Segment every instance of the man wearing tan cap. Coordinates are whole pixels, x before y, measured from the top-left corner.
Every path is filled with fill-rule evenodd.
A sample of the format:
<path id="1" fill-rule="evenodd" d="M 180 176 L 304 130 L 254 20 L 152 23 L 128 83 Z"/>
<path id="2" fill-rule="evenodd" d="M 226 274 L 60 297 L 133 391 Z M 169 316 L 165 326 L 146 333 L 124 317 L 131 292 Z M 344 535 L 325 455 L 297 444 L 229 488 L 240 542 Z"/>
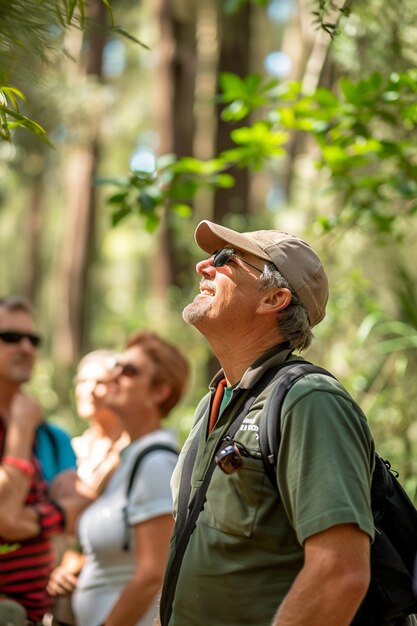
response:
<path id="1" fill-rule="evenodd" d="M 375 530 L 369 501 L 374 452 L 373 442 L 364 415 L 336 379 L 316 373 L 301 378 L 289 389 L 279 417 L 281 437 L 276 472 L 278 491 L 267 478 L 259 444 L 259 426 L 263 408 L 277 381 L 266 383 L 251 405 L 248 399 L 275 368 L 293 356 L 292 352 L 307 349 L 312 340 L 312 328 L 324 318 L 328 296 L 327 278 L 319 258 L 308 244 L 293 235 L 274 230 L 240 233 L 204 220 L 196 228 L 195 239 L 209 257 L 197 263 L 196 270 L 200 277 L 200 294 L 184 309 L 183 318 L 206 337 L 223 368 L 210 384 L 210 391 L 197 408 L 195 424 L 184 447 L 173 478 L 176 522 L 161 600 L 161 625 L 166 626 L 349 626 L 365 595 L 370 579 L 370 544 Z M 224 467 L 222 454 L 229 444 L 241 461 L 236 467 Z M 231 440 L 227 439 L 229 427 L 245 406 L 247 413 Z M 200 505 L 196 507 L 206 471 L 213 470 Z M 187 534 L 184 530 L 195 509 L 200 509 Z M 211 460 L 217 455 L 217 467 Z"/>

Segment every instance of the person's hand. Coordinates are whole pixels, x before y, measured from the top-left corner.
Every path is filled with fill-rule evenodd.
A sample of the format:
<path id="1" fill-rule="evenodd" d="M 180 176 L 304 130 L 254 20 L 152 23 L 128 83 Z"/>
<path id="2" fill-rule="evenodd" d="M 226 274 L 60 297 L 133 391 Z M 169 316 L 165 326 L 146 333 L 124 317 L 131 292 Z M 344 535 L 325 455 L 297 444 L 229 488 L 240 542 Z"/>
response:
<path id="1" fill-rule="evenodd" d="M 8 423 L 4 456 L 8 456 L 26 459 L 31 459 L 34 438 L 36 429 L 42 421 L 42 408 L 38 402 L 23 393 L 18 393 L 13 399 L 8 417 Z"/>
<path id="2" fill-rule="evenodd" d="M 43 419 L 43 413 L 41 405 L 35 400 L 27 395 L 19 392 L 13 399 L 10 410 L 10 423 L 22 428 L 26 429 L 30 428 L 34 431 L 39 426 Z"/>
<path id="3" fill-rule="evenodd" d="M 48 582 L 47 591 L 52 596 L 66 596 L 73 592 L 77 584 L 77 576 L 68 571 L 65 567 L 59 566 L 52 571 Z"/>

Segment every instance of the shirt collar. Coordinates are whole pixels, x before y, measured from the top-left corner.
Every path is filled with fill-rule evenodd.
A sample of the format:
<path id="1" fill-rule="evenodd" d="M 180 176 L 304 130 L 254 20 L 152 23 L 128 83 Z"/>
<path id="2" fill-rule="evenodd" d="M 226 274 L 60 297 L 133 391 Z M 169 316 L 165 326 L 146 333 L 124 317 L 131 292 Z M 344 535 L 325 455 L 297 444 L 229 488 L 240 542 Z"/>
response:
<path id="1" fill-rule="evenodd" d="M 282 342 L 269 349 L 254 361 L 244 373 L 240 381 L 234 386 L 238 389 L 251 389 L 254 385 L 266 371 L 283 363 L 288 357 L 292 351 L 288 342 Z M 214 377 L 210 384 L 210 389 L 215 389 L 221 379 L 226 377 L 222 368 Z"/>

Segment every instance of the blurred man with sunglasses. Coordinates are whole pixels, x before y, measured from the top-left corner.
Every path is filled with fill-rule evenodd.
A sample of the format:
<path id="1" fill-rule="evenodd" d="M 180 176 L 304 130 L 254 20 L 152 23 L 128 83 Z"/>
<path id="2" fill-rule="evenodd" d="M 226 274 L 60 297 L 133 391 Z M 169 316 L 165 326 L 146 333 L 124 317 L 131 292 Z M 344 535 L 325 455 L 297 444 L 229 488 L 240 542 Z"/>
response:
<path id="1" fill-rule="evenodd" d="M 224 437 L 254 387 L 268 373 L 292 356 L 293 350 L 306 350 L 312 341 L 312 329 L 324 318 L 328 296 L 328 282 L 319 258 L 308 244 L 292 235 L 275 230 L 240 233 L 204 220 L 197 227 L 195 235 L 198 245 L 210 256 L 195 266 L 200 278 L 200 292 L 184 310 L 183 317 L 206 337 L 223 368 L 211 383 L 210 393 L 199 403 L 196 422 L 185 444 L 172 480 L 177 521 L 174 531 L 161 600 L 161 625 L 166 626 L 349 626 L 366 592 L 370 578 L 370 545 L 374 531 L 370 502 L 370 487 L 373 464 L 373 441 L 363 414 L 338 381 L 319 373 L 306 376 L 295 383 L 286 396 L 281 414 L 281 438 L 276 474 L 279 494 L 266 476 L 259 445 L 259 427 L 261 414 L 274 383 L 269 383 L 254 401 L 232 442 Z M 215 467 L 200 512 L 181 559 L 176 557 L 184 543 L 184 520 L 209 467 Z"/>
<path id="2" fill-rule="evenodd" d="M 46 591 L 49 573 L 53 565 L 53 554 L 51 538 L 64 530 L 66 523 L 71 524 L 81 506 L 86 504 L 85 499 L 78 496 L 75 486 L 75 458 L 68 435 L 56 427 L 47 428 L 43 423 L 41 406 L 20 389 L 30 379 L 41 340 L 35 329 L 30 305 L 20 297 L 0 298 L 0 624 L 26 624 L 25 611 L 31 623 L 40 624 L 52 601 Z M 51 494 L 63 496 L 62 504 L 66 511 L 51 498 Z"/>

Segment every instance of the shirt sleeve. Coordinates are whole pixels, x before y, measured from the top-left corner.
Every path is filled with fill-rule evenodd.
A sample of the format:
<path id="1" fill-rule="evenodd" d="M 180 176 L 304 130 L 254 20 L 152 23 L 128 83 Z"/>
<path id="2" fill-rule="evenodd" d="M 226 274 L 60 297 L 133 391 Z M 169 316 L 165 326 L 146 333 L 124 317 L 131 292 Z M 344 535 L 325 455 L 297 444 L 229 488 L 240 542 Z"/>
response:
<path id="1" fill-rule="evenodd" d="M 39 461 L 44 479 L 49 483 L 61 472 L 70 469 L 77 470 L 76 457 L 71 444 L 71 438 L 64 430 L 54 424 L 48 423 L 43 423 L 37 430 L 35 449 L 35 454 Z"/>
<path id="2" fill-rule="evenodd" d="M 171 477 L 178 458 L 176 454 L 165 450 L 155 450 L 147 455 L 143 460 L 137 473 L 130 493 L 127 512 L 129 524 L 134 525 L 165 514 L 172 514 L 173 505 L 170 484 Z"/>
<path id="3" fill-rule="evenodd" d="M 333 389 L 324 389 L 312 382 L 303 382 L 304 387 L 292 403 L 283 404 L 287 409 L 282 416 L 282 435 L 278 458 L 278 482 L 282 498 L 287 514 L 301 545 L 310 536 L 338 524 L 355 523 L 373 539 L 374 529 L 370 500 L 370 491 L 374 454 L 373 442 L 364 415 L 347 394 Z"/>

